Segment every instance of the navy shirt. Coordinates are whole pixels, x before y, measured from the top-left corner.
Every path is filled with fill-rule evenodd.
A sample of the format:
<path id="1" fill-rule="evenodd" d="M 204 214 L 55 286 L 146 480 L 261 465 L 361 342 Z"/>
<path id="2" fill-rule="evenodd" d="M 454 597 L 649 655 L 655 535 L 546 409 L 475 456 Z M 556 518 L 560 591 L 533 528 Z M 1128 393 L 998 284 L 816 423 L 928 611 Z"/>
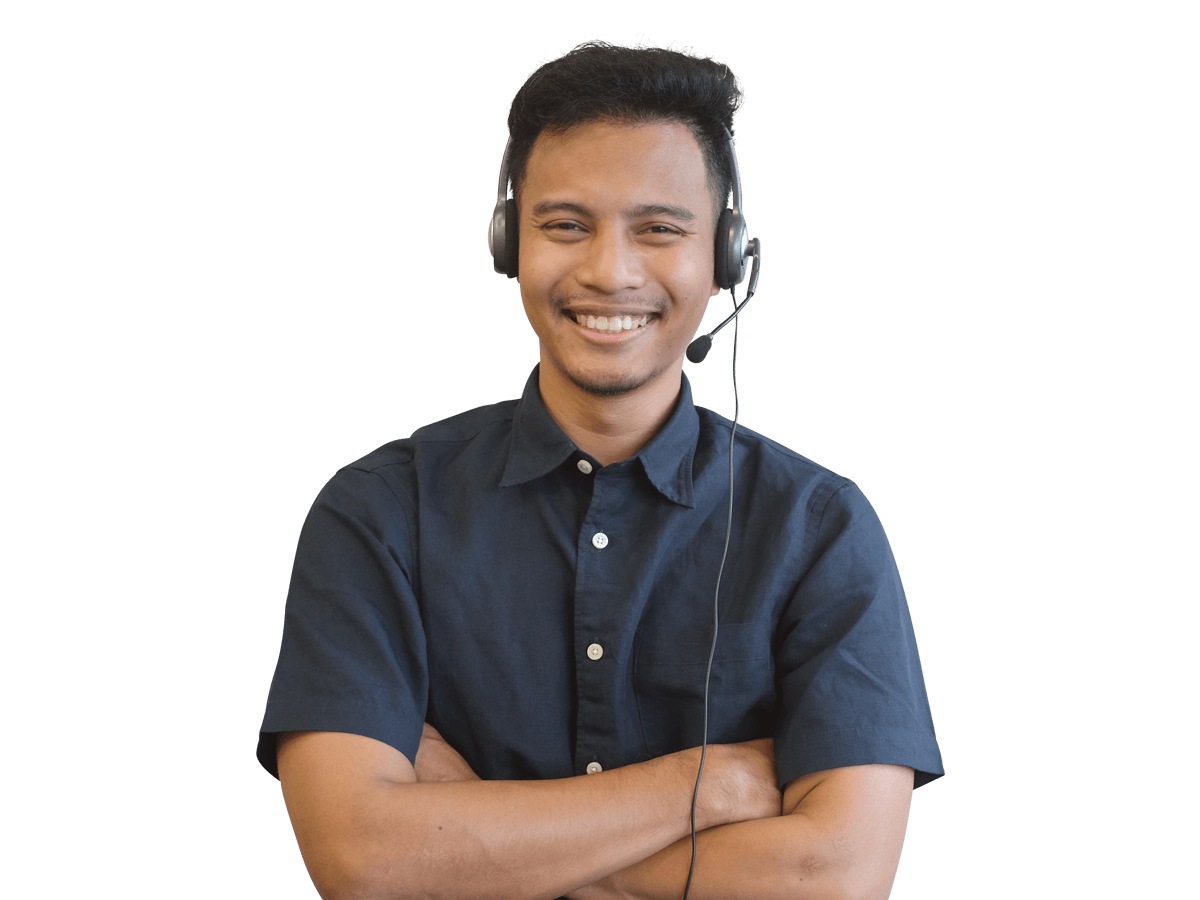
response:
<path id="1" fill-rule="evenodd" d="M 554 422 L 540 398 L 536 368 L 520 400 L 484 407 L 421 429 L 339 471 L 319 495 L 302 530 L 286 608 L 282 647 L 260 735 L 258 758 L 275 775 L 275 733 L 306 730 L 349 732 L 379 739 L 413 760 L 427 719 L 484 779 L 532 779 L 582 775 L 593 762 L 606 770 L 698 745 L 702 740 L 705 669 L 712 638 L 713 600 L 728 511 L 730 421 L 693 405 L 686 377 L 676 409 L 662 431 L 635 457 L 606 467 L 578 449 Z M 718 744 L 773 736 L 780 787 L 806 773 L 842 766 L 882 763 L 913 767 L 918 786 L 943 773 L 905 597 L 884 531 L 855 484 L 740 426 L 734 450 L 734 506 L 731 544 L 720 591 L 719 624 L 709 700 L 709 742 Z"/>

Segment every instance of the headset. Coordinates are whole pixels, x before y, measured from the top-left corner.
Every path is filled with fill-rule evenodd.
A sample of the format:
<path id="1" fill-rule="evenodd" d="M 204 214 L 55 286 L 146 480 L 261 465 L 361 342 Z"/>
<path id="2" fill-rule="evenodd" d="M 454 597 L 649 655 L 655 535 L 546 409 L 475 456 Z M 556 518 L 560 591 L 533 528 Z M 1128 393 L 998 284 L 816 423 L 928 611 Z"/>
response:
<path id="1" fill-rule="evenodd" d="M 694 340 L 686 350 L 687 358 L 694 363 L 702 362 L 711 347 L 712 337 L 736 317 L 754 295 L 759 273 L 761 250 L 758 238 L 748 239 L 746 223 L 741 211 L 741 190 L 740 175 L 732 135 L 724 128 L 732 169 L 732 206 L 725 208 L 719 217 L 715 231 L 714 262 L 714 281 L 720 288 L 730 290 L 735 310 L 712 331 Z M 733 484 L 734 474 L 733 452 L 738 422 L 738 408 L 736 370 L 737 348 L 737 329 L 735 325 L 733 352 L 733 377 L 735 412 L 730 433 L 728 517 L 723 549 L 713 597 L 713 634 L 705 673 L 703 727 L 701 757 L 691 801 L 691 827 L 692 855 L 682 900 L 688 899 L 696 865 L 696 810 L 699 788 L 704 769 L 708 739 L 708 713 L 711 672 L 719 627 L 719 590 L 729 548 L 734 500 Z M 489 228 L 488 241 L 495 271 L 510 278 L 518 276 L 518 219 L 515 199 L 509 197 L 511 137 L 505 147 L 500 170 L 497 198 Z M 745 279 L 748 258 L 754 259 L 746 296 L 739 305 L 733 289 Z"/>

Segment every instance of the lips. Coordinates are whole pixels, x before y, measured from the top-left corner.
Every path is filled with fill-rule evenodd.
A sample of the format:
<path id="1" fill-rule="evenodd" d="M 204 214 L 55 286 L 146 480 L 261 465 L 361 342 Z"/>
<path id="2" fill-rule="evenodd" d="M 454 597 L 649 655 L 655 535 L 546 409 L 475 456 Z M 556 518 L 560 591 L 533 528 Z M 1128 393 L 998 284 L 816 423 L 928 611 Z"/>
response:
<path id="1" fill-rule="evenodd" d="M 602 334 L 616 334 L 637 329 L 646 325 L 650 322 L 652 316 L 647 314 L 635 315 L 626 315 L 596 316 L 573 312 L 568 310 L 565 314 L 579 325 L 587 330 Z"/>

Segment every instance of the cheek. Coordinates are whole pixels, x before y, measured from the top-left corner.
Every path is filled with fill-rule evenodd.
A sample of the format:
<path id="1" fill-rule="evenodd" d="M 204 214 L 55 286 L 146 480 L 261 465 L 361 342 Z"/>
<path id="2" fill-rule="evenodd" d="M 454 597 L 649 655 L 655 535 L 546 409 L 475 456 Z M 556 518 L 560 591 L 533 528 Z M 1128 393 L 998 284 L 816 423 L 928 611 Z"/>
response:
<path id="1" fill-rule="evenodd" d="M 530 239 L 521 243 L 518 264 L 518 281 L 527 304 L 536 299 L 548 295 L 561 275 L 561 261 L 556 259 L 556 255 L 547 248 Z"/>
<path id="2" fill-rule="evenodd" d="M 688 256 L 688 277 L 691 283 L 696 285 L 698 289 L 703 291 L 706 296 L 711 296 L 710 291 L 714 286 L 715 259 L 713 248 L 713 240 L 711 236 L 698 242 Z"/>
<path id="3" fill-rule="evenodd" d="M 695 316 L 698 322 L 703 316 L 709 300 L 720 291 L 714 280 L 714 267 L 711 253 L 701 253 L 688 260 L 685 269 L 678 270 L 676 282 L 680 289 L 682 296 L 686 296 L 688 307 L 695 307 Z"/>
<path id="4" fill-rule="evenodd" d="M 533 290 L 529 280 L 522 280 L 520 287 L 523 311 L 530 325 L 539 338 L 544 338 L 547 332 L 546 321 L 548 310 L 548 302 L 539 302 L 537 292 Z"/>

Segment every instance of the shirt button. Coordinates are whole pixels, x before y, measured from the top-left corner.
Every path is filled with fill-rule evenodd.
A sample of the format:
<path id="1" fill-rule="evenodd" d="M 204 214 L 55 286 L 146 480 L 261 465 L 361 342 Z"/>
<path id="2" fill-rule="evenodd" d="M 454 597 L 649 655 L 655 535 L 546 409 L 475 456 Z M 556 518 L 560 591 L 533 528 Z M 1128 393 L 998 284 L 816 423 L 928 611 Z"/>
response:
<path id="1" fill-rule="evenodd" d="M 580 459 L 577 463 L 577 467 L 579 471 L 586 475 L 591 473 L 593 469 L 592 465 L 585 459 Z"/>
<path id="2" fill-rule="evenodd" d="M 593 761 L 588 764 L 586 768 L 586 774 L 594 774 L 598 773 L 602 771 L 602 766 L 597 762 Z"/>
<path id="3" fill-rule="evenodd" d="M 592 541 L 593 546 L 598 549 L 604 549 L 607 545 L 609 541 L 607 535 L 601 532 L 602 533 L 597 533 L 593 536 Z"/>
<path id="4" fill-rule="evenodd" d="M 595 660 L 599 660 L 603 655 L 604 651 L 601 645 L 597 643 L 592 643 L 587 649 L 587 654 L 590 659 Z"/>

